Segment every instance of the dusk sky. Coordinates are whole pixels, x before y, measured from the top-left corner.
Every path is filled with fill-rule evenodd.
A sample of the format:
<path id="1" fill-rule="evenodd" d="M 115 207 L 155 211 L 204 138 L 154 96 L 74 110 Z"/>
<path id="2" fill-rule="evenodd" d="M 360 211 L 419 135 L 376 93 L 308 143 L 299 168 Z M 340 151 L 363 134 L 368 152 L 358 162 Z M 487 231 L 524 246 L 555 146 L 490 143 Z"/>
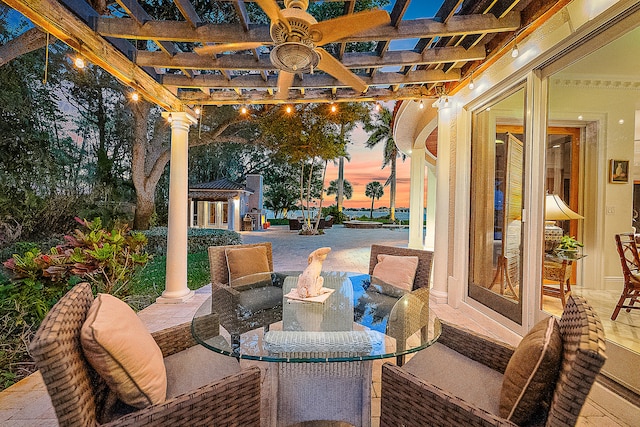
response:
<path id="1" fill-rule="evenodd" d="M 356 129 L 351 136 L 351 141 L 347 148 L 351 158 L 351 162 L 345 162 L 345 179 L 351 183 L 354 189 L 352 199 L 344 201 L 344 206 L 348 208 L 370 207 L 371 199 L 365 196 L 365 190 L 366 184 L 372 181 L 378 181 L 384 185 L 390 173 L 390 167 L 381 170 L 383 159 L 383 149 L 382 144 L 371 149 L 367 149 L 364 144 L 368 137 L 367 133 L 360 129 Z M 396 208 L 409 207 L 410 157 L 403 162 L 398 157 L 397 166 L 397 183 Z M 429 18 L 434 17 L 440 2 L 423 2 L 411 2 L 409 7 L 405 14 L 403 19 Z M 418 39 L 395 40 L 391 43 L 390 50 L 413 49 Z M 338 179 L 338 170 L 337 165 L 330 164 L 327 169 L 325 188 L 331 180 Z M 381 199 L 375 202 L 375 207 L 388 207 L 390 203 L 390 188 L 387 186 Z M 324 205 L 335 203 L 335 196 L 328 196 Z M 390 102 L 384 105 L 393 112 L 394 103 Z M 384 9 L 391 11 L 392 3 Z"/>

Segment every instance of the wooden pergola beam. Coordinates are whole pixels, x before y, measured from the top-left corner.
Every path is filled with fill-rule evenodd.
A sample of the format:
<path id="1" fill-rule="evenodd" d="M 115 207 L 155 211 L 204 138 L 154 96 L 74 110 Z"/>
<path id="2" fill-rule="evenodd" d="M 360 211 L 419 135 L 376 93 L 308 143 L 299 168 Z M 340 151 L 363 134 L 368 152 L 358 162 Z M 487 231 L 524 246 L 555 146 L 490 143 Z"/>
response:
<path id="1" fill-rule="evenodd" d="M 96 31 L 102 35 L 120 38 L 144 40 L 164 40 L 178 42 L 208 42 L 223 43 L 231 41 L 236 42 L 252 42 L 268 44 L 272 43 L 268 25 L 249 25 L 248 32 L 235 24 L 206 24 L 194 29 L 188 22 L 178 21 L 160 21 L 156 20 L 148 21 L 141 25 L 129 18 L 101 18 L 96 21 Z M 340 42 L 365 42 L 373 40 L 390 40 L 406 38 L 429 38 L 438 36 L 442 37 L 459 35 L 493 33 L 512 31 L 519 29 L 520 19 L 519 13 L 511 12 L 503 18 L 497 18 L 490 14 L 478 15 L 453 16 L 447 23 L 441 23 L 431 19 L 402 20 L 398 28 L 389 25 L 358 33 L 338 41 Z"/>
<path id="2" fill-rule="evenodd" d="M 10 7 L 21 13 L 36 25 L 77 51 L 92 63 L 99 66 L 126 85 L 131 86 L 140 92 L 143 97 L 169 111 L 182 111 L 189 110 L 180 100 L 143 70 L 137 66 L 124 54 L 108 43 L 73 13 L 55 0 L 2 0 Z"/>
<path id="3" fill-rule="evenodd" d="M 197 89 L 201 87 L 213 89 L 256 89 L 277 88 L 277 76 L 269 76 L 266 81 L 258 74 L 241 75 L 233 77 L 229 80 L 223 75 L 203 74 L 191 78 L 178 74 L 166 74 L 162 76 L 162 84 L 184 88 Z M 391 72 L 381 72 L 372 77 L 360 76 L 368 86 L 405 85 L 416 85 L 438 82 L 458 81 L 461 75 L 459 69 L 453 69 L 446 72 L 442 70 L 418 70 L 403 74 Z M 349 87 L 329 75 L 317 73 L 313 75 L 305 75 L 303 80 L 296 75 L 290 89 L 307 89 L 337 87 Z"/>
<path id="4" fill-rule="evenodd" d="M 261 54 L 256 58 L 254 54 L 237 54 L 221 55 L 216 58 L 212 56 L 203 56 L 193 53 L 178 53 L 171 58 L 162 52 L 137 51 L 136 62 L 139 66 L 209 70 L 245 70 L 249 71 L 270 70 L 276 70 L 270 61 L 269 55 Z M 432 64 L 465 61 L 482 60 L 487 56 L 483 45 L 468 50 L 459 46 L 457 47 L 447 47 L 427 50 L 422 54 L 409 50 L 388 52 L 383 59 L 371 53 L 346 53 L 342 61 L 345 66 L 352 69 L 363 68 L 379 68 L 393 66 L 408 66 L 416 64 Z"/>
<path id="5" fill-rule="evenodd" d="M 244 91 L 241 97 L 234 91 L 215 92 L 208 96 L 198 91 L 180 92 L 180 98 L 185 104 L 200 105 L 226 105 L 249 104 L 278 104 L 352 102 L 377 102 L 397 100 L 407 100 L 420 98 L 430 103 L 434 102 L 436 98 L 424 97 L 419 87 L 411 87 L 409 88 L 401 88 L 395 91 L 388 88 L 373 88 L 368 90 L 366 94 L 359 94 L 350 89 L 338 89 L 332 94 L 333 89 L 325 89 L 305 90 L 303 94 L 297 91 L 293 92 L 291 98 L 284 100 L 276 99 L 273 94 L 267 91 Z"/>

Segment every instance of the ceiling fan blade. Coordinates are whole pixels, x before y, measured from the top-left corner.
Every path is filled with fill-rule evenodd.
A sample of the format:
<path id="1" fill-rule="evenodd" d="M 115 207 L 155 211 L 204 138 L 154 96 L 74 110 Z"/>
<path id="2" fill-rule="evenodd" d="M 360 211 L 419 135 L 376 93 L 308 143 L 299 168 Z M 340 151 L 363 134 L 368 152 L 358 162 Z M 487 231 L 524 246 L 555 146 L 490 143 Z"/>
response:
<path id="1" fill-rule="evenodd" d="M 282 13 L 282 11 L 278 5 L 275 0 L 255 0 L 255 1 L 270 19 L 273 25 L 278 22 L 282 22 L 285 26 L 289 32 L 292 31 L 288 20 Z"/>
<path id="2" fill-rule="evenodd" d="M 289 89 L 293 83 L 295 75 L 296 74 L 280 70 L 279 72 L 277 84 L 278 84 L 278 90 L 275 96 L 276 99 L 283 100 L 289 98 Z"/>
<path id="3" fill-rule="evenodd" d="M 325 50 L 321 48 L 316 48 L 315 50 L 320 56 L 320 60 L 316 68 L 317 68 L 329 74 L 344 84 L 348 85 L 360 93 L 364 93 L 368 87 L 364 80 L 353 73 L 339 61 L 336 59 Z"/>
<path id="4" fill-rule="evenodd" d="M 241 42 L 237 43 L 228 43 L 207 45 L 199 47 L 195 47 L 193 50 L 199 55 L 212 55 L 225 52 L 234 51 L 238 51 L 245 50 L 254 49 L 263 45 L 262 43 L 256 42 Z"/>
<path id="5" fill-rule="evenodd" d="M 310 27 L 312 34 L 317 31 L 320 33 L 317 40 L 314 34 L 314 40 L 317 46 L 321 46 L 376 27 L 389 24 L 390 22 L 390 16 L 387 11 L 379 10 L 369 10 L 339 17 L 320 22 Z"/>

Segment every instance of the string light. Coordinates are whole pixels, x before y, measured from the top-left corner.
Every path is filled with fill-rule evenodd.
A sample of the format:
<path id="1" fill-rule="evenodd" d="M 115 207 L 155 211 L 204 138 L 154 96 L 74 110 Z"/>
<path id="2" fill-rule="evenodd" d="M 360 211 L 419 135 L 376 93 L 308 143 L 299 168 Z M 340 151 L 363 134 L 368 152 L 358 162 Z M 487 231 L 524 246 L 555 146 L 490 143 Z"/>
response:
<path id="1" fill-rule="evenodd" d="M 83 58 L 79 56 L 77 56 L 74 60 L 74 65 L 79 69 L 84 69 L 86 65 L 86 64 Z"/>
<path id="2" fill-rule="evenodd" d="M 511 54 L 512 57 L 514 58 L 518 57 L 519 53 L 519 49 L 518 48 L 517 43 L 514 38 L 514 45 Z"/>
<path id="3" fill-rule="evenodd" d="M 469 90 L 473 90 L 475 86 L 473 78 L 473 72 L 471 72 L 470 77 L 470 81 L 468 85 Z"/>

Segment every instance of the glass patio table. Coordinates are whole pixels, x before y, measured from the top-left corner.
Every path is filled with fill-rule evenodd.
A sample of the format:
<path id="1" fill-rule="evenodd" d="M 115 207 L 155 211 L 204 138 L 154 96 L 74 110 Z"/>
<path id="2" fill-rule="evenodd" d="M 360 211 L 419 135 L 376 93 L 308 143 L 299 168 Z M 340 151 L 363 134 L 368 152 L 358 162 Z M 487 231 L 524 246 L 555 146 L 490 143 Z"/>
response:
<path id="1" fill-rule="evenodd" d="M 307 421 L 326 420 L 341 421 L 364 427 L 371 426 L 371 391 L 373 360 L 396 357 L 400 364 L 406 354 L 425 348 L 436 341 L 440 333 L 438 322 L 429 322 L 428 288 L 405 292 L 366 274 L 343 272 L 322 272 L 323 286 L 327 293 L 318 302 L 295 300 L 299 272 L 276 272 L 244 277 L 231 285 L 212 284 L 212 296 L 203 303 L 194 316 L 191 330 L 197 342 L 212 351 L 236 358 L 268 362 L 263 385 L 267 390 L 275 390 L 276 399 L 268 398 L 268 413 L 260 415 L 266 426 L 284 426 Z M 216 317 L 226 332 L 215 334 L 217 329 Z"/>
<path id="2" fill-rule="evenodd" d="M 212 351 L 241 359 L 280 362 L 326 362 L 390 358 L 397 357 L 420 350 L 435 342 L 440 334 L 429 321 L 428 298 L 422 298 L 415 292 L 405 292 L 367 274 L 347 272 L 323 272 L 324 288 L 332 290 L 324 302 L 299 301 L 285 296 L 296 288 L 298 272 L 261 273 L 252 277 L 243 277 L 239 286 L 213 288 L 212 294 L 195 313 L 192 323 L 192 333 L 197 342 Z M 211 336 L 209 322 L 213 313 L 217 314 L 221 325 L 229 334 Z M 352 351 L 335 351 L 335 340 L 342 342 L 353 341 Z"/>

